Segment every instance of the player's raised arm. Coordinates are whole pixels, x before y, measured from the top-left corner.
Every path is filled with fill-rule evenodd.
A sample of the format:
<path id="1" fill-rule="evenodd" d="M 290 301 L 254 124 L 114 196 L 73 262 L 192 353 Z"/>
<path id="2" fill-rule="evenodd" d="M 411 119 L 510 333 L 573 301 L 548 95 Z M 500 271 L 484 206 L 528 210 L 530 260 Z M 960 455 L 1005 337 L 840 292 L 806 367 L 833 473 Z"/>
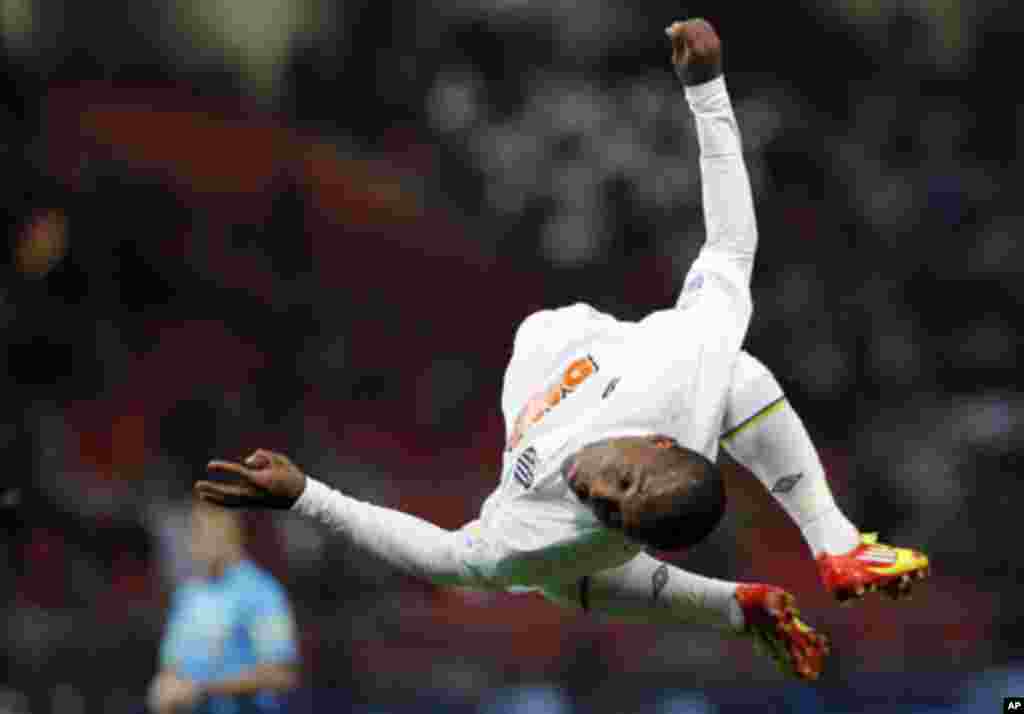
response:
<path id="1" fill-rule="evenodd" d="M 732 315 L 740 332 L 745 333 L 752 309 L 749 288 L 757 241 L 757 229 L 750 183 L 743 159 L 741 139 L 722 71 L 722 44 L 714 28 L 705 20 L 695 19 L 671 24 L 665 31 L 672 43 L 672 60 L 677 74 L 684 86 L 687 100 L 695 119 L 700 151 L 700 163 L 706 242 L 686 281 L 678 306 L 685 307 L 694 302 L 721 302 L 721 319 Z"/>
<path id="2" fill-rule="evenodd" d="M 440 585 L 484 586 L 465 565 L 467 545 L 458 532 L 448 531 L 409 514 L 363 502 L 345 495 L 306 475 L 285 456 L 265 450 L 258 450 L 241 463 L 219 460 L 210 461 L 207 469 L 213 474 L 230 477 L 233 481 L 201 480 L 195 486 L 196 494 L 202 499 L 224 507 L 291 509 L 318 520 L 346 537 L 351 544 L 366 554 L 384 561 L 406 574 L 420 577 Z"/>

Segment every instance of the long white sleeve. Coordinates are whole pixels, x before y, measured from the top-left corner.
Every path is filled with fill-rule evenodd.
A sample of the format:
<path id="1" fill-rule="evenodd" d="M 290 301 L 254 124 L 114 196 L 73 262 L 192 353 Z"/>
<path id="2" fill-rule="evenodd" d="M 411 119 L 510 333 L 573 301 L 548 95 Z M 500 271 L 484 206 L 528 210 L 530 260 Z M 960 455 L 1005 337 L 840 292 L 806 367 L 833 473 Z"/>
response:
<path id="1" fill-rule="evenodd" d="M 749 179 L 743 157 L 741 135 L 723 76 L 707 83 L 685 88 L 687 100 L 695 119 L 699 146 L 702 178 L 702 194 L 706 232 L 706 248 L 728 254 L 735 261 L 745 267 L 748 281 L 757 244 L 757 231 L 753 200 Z"/>
<path id="2" fill-rule="evenodd" d="M 685 89 L 687 100 L 694 117 L 700 149 L 700 163 L 706 242 L 688 274 L 678 304 L 680 308 L 701 306 L 719 313 L 719 319 L 732 315 L 739 332 L 745 333 L 752 311 L 749 286 L 758 239 L 755 211 L 749 179 L 743 158 L 741 137 L 724 78 L 718 77 L 712 81 Z"/>
<path id="3" fill-rule="evenodd" d="M 291 509 L 315 519 L 343 535 L 355 546 L 365 553 L 380 559 L 407 574 L 424 578 L 439 585 L 482 586 L 478 579 L 464 566 L 464 559 L 460 554 L 461 547 L 460 532 L 447 531 L 414 516 L 398 511 L 369 504 L 344 495 L 313 478 L 307 477 L 305 489 Z"/>

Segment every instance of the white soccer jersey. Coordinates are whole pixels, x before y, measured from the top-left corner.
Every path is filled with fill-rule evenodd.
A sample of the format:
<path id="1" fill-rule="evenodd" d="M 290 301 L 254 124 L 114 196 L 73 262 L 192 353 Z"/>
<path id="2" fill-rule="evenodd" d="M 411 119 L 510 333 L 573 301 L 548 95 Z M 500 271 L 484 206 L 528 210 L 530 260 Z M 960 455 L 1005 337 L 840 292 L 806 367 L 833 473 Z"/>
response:
<path id="1" fill-rule="evenodd" d="M 749 315 L 749 300 L 733 298 L 743 293 L 733 289 L 712 255 L 696 261 L 681 307 L 657 312 L 637 323 L 621 322 L 581 304 L 529 316 L 517 334 L 513 357 L 507 369 L 502 399 L 507 441 L 500 484 L 483 505 L 479 519 L 468 527 L 479 549 L 468 563 L 484 578 L 519 584 L 541 580 L 569 580 L 622 564 L 643 549 L 600 524 L 589 508 L 580 503 L 560 472 L 563 462 L 583 446 L 611 436 L 663 434 L 715 460 L 727 394 Z M 525 385 L 537 374 L 546 375 L 531 394 Z M 568 348 L 550 348 L 564 343 Z"/>

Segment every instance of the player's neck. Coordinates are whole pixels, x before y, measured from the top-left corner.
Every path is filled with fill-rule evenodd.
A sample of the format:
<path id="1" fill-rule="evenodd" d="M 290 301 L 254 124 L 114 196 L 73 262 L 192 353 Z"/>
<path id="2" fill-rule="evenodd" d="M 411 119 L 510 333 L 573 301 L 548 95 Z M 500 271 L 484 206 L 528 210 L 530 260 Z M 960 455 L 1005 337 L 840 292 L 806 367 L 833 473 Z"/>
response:
<path id="1" fill-rule="evenodd" d="M 244 553 L 240 550 L 227 553 L 213 561 L 209 564 L 208 573 L 209 577 L 215 579 L 219 579 L 229 570 L 243 560 Z"/>

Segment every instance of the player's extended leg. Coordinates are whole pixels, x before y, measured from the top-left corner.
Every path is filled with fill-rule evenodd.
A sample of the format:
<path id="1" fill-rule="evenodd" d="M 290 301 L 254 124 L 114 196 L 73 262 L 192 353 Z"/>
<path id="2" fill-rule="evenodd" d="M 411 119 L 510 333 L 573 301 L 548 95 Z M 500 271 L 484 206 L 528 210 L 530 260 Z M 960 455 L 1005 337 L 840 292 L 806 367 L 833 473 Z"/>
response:
<path id="1" fill-rule="evenodd" d="M 914 580 L 925 577 L 930 569 L 927 557 L 913 550 L 888 546 L 877 542 L 874 534 L 861 534 L 839 509 L 829 488 L 823 466 L 803 422 L 787 401 L 777 380 L 763 364 L 743 351 L 737 361 L 727 407 L 722 445 L 730 455 L 753 472 L 800 529 L 817 562 L 825 586 L 842 602 L 857 598 L 869 591 L 882 590 L 894 598 L 907 595 Z"/>
<path id="2" fill-rule="evenodd" d="M 819 676 L 828 648 L 827 639 L 800 620 L 791 595 L 778 587 L 755 584 L 740 584 L 704 577 L 641 554 L 622 566 L 592 575 L 572 584 L 547 587 L 543 590 L 546 597 L 560 605 L 626 621 L 671 624 L 704 624 L 748 636 L 774 659 L 783 671 L 802 679 L 815 679 Z"/>

